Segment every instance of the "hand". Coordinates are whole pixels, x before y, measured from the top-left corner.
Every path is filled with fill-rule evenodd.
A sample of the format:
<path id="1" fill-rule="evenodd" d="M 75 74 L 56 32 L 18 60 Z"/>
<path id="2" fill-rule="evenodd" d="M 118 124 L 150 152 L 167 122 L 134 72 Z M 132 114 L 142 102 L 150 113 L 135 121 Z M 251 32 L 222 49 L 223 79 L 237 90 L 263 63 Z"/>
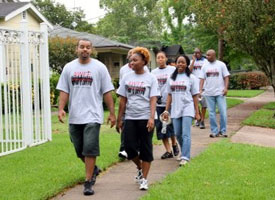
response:
<path id="1" fill-rule="evenodd" d="M 111 129 L 116 123 L 116 118 L 114 114 L 110 114 L 108 117 L 107 122 L 108 125 L 110 121 L 111 123 L 111 127 L 110 125 Z"/>
<path id="2" fill-rule="evenodd" d="M 192 60 L 194 60 L 195 62 L 196 58 L 194 53 L 192 56 Z"/>
<path id="3" fill-rule="evenodd" d="M 63 118 L 67 117 L 66 116 L 66 112 L 62 109 L 63 110 L 59 110 L 58 113 L 58 118 L 61 123 L 64 123 Z"/>
<path id="4" fill-rule="evenodd" d="M 201 118 L 199 113 L 196 113 L 195 115 L 195 119 L 199 121 Z"/>
<path id="5" fill-rule="evenodd" d="M 226 96 L 228 91 L 226 88 L 223 90 L 223 96 Z"/>
<path id="6" fill-rule="evenodd" d="M 148 130 L 148 132 L 151 132 L 154 128 L 154 119 L 152 118 L 150 118 L 147 123 L 147 126 L 146 126 Z"/>
<path id="7" fill-rule="evenodd" d="M 119 134 L 122 130 L 123 124 L 123 121 L 118 119 L 116 123 L 116 130 Z"/>

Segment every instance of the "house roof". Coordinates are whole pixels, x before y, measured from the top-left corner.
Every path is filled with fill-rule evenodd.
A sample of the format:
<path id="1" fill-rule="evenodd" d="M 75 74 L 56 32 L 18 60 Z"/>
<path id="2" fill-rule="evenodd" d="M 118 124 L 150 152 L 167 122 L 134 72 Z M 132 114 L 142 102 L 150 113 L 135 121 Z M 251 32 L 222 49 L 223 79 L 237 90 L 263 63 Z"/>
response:
<path id="1" fill-rule="evenodd" d="M 135 47 L 133 46 L 122 43 L 97 35 L 84 32 L 80 32 L 66 28 L 65 28 L 58 25 L 54 26 L 53 30 L 50 31 L 49 35 L 50 37 L 54 37 L 56 36 L 64 38 L 69 37 L 74 37 L 78 39 L 85 38 L 89 39 L 92 43 L 94 47 L 98 48 L 113 47 L 131 49 Z"/>
<path id="2" fill-rule="evenodd" d="M 184 54 L 184 51 L 181 45 L 174 45 L 170 46 L 167 46 L 162 48 L 162 52 L 163 51 L 165 52 L 167 56 L 175 56 L 179 54 Z"/>
<path id="3" fill-rule="evenodd" d="M 10 2 L 8 3 L 0 3 L 0 19 L 4 19 L 4 21 L 7 21 L 16 16 L 24 11 L 28 10 L 35 15 L 35 17 L 39 19 L 41 22 L 45 22 L 51 30 L 53 27 L 52 25 L 31 3 L 27 2 Z"/>

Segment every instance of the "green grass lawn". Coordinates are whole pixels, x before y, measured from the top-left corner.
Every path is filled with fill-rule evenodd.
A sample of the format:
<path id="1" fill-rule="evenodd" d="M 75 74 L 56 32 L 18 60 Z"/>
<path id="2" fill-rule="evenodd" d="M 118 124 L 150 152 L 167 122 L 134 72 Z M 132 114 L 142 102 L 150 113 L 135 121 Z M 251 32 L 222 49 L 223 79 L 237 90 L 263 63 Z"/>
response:
<path id="1" fill-rule="evenodd" d="M 228 92 L 227 96 L 230 97 L 242 97 L 249 98 L 254 97 L 264 92 L 264 90 L 228 90 Z"/>
<path id="2" fill-rule="evenodd" d="M 53 141 L 45 144 L 30 148 L 20 152 L 6 156 L 0 158 L 0 199 L 10 199 L 15 200 L 46 199 L 58 193 L 67 187 L 75 185 L 75 184 L 84 180 L 84 166 L 76 156 L 68 135 L 68 125 L 59 123 L 55 114 L 52 118 L 53 126 Z M 101 129 L 100 141 L 101 151 L 101 156 L 98 158 L 97 163 L 102 169 L 105 169 L 114 163 L 119 161 L 117 154 L 118 152 L 120 142 L 120 138 L 119 134 L 115 133 L 115 129 L 110 129 L 104 124 Z"/>
<path id="3" fill-rule="evenodd" d="M 271 102 L 267 104 L 261 109 L 255 112 L 245 120 L 243 122 L 244 125 L 257 126 L 270 128 L 274 128 L 275 130 L 275 102 Z"/>
<path id="4" fill-rule="evenodd" d="M 160 184 L 155 184 L 149 188 L 149 191 L 141 200 L 171 200 L 194 199 L 212 200 L 229 199 L 243 199 L 247 200 L 254 199 L 275 199 L 275 158 L 275 149 L 239 144 L 235 144 L 229 143 L 227 139 L 225 139 L 217 143 L 212 144 L 207 150 L 197 157 L 192 160 L 186 167 L 181 167 L 175 172 L 169 175 Z"/>
<path id="5" fill-rule="evenodd" d="M 63 190 L 84 180 L 84 166 L 76 156 L 72 145 L 69 138 L 67 121 L 62 125 L 58 120 L 56 115 L 52 115 L 52 123 L 53 141 L 45 144 L 30 148 L 17 153 L 6 156 L 0 157 L 0 186 L 0 199 L 24 200 L 37 199 L 46 199 L 57 194 Z M 109 126 L 103 125 L 102 124 L 100 138 L 101 156 L 97 159 L 97 163 L 103 170 L 115 163 L 120 161 L 117 155 L 120 143 L 120 135 L 116 133 L 115 129 L 110 129 Z M 235 99 L 228 99 L 228 106 L 232 106 L 242 102 Z M 154 144 L 160 144 L 161 142 L 156 140 L 155 133 L 154 135 Z M 105 111 L 105 116 L 107 115 Z"/>

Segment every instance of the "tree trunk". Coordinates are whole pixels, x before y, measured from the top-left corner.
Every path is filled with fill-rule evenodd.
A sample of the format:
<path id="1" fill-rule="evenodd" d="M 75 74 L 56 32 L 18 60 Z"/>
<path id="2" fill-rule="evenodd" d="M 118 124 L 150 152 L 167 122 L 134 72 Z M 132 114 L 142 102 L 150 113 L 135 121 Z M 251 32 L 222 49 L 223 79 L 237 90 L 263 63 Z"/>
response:
<path id="1" fill-rule="evenodd" d="M 224 53 L 224 40 L 223 39 L 219 39 L 218 42 L 218 59 L 222 61 L 223 61 Z"/>

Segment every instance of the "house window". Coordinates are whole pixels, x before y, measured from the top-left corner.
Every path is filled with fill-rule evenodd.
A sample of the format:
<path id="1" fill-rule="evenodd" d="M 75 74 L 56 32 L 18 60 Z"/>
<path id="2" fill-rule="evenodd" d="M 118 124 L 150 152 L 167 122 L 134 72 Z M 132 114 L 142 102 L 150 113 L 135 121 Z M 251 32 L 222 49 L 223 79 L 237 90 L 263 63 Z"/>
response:
<path id="1" fill-rule="evenodd" d="M 22 19 L 25 19 L 26 21 L 26 15 L 27 15 L 26 11 L 23 11 L 22 14 Z"/>

